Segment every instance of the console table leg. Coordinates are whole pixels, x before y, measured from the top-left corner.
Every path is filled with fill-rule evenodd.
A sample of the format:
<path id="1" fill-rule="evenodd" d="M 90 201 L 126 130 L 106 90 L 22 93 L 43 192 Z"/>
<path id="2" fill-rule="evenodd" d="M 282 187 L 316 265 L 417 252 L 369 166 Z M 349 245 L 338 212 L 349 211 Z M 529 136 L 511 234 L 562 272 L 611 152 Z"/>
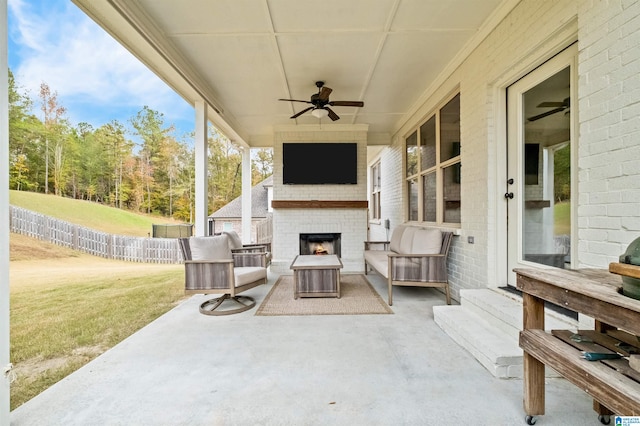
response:
<path id="1" fill-rule="evenodd" d="M 525 413 L 532 416 L 537 415 L 543 415 L 545 410 L 545 368 L 544 364 L 525 352 L 523 358 L 524 380 L 524 407 Z"/>
<path id="2" fill-rule="evenodd" d="M 615 414 L 605 406 L 600 403 L 594 399 L 593 402 L 593 408 L 595 412 L 599 415 L 599 418 L 602 418 L 602 416 L 610 416 Z M 594 330 L 600 333 L 605 333 L 609 330 L 613 330 L 617 328 L 598 320 L 595 320 Z"/>
<path id="3" fill-rule="evenodd" d="M 526 414 L 530 416 L 539 415 L 543 415 L 545 410 L 545 368 L 544 364 L 525 352 L 523 358 L 524 392 L 524 409 Z M 544 330 L 544 301 L 526 293 L 523 293 L 523 329 L 540 329 Z"/>

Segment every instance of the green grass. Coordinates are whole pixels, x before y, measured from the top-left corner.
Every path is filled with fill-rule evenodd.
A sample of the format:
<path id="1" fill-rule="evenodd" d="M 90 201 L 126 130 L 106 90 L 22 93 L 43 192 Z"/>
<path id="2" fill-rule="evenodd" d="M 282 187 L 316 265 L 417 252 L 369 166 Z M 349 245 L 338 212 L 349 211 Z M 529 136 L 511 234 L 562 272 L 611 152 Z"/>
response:
<path id="1" fill-rule="evenodd" d="M 554 231 L 555 235 L 571 234 L 571 215 L 570 202 L 561 202 L 555 204 L 554 208 L 554 212 L 555 224 Z"/>
<path id="2" fill-rule="evenodd" d="M 157 265 L 111 261 L 72 251 L 23 236 L 13 234 L 11 239 L 10 298 L 10 348 L 16 379 L 11 385 L 11 409 L 13 410 L 174 307 L 184 296 L 184 274 L 182 265 Z M 29 192 L 10 191 L 10 204 L 96 230 L 120 235 L 145 236 L 152 232 L 152 224 L 177 223 L 167 218 L 142 215 L 85 201 Z"/>
<path id="3" fill-rule="evenodd" d="M 15 206 L 20 207 L 82 226 L 104 232 L 121 235 L 145 237 L 152 233 L 152 224 L 176 224 L 179 223 L 169 218 L 158 216 L 148 216 L 91 202 L 38 193 L 12 190 L 10 194 L 10 203 Z"/>
<path id="4" fill-rule="evenodd" d="M 163 314 L 175 306 L 183 297 L 183 265 L 160 265 L 155 269 L 143 264 L 139 271 L 129 270 L 125 273 L 103 274 L 104 278 L 83 278 L 83 274 L 75 274 L 72 270 L 65 280 L 43 279 L 44 284 L 27 284 L 12 286 L 10 303 L 11 339 L 11 359 L 16 367 L 17 379 L 11 386 L 11 409 L 16 408 Z"/>

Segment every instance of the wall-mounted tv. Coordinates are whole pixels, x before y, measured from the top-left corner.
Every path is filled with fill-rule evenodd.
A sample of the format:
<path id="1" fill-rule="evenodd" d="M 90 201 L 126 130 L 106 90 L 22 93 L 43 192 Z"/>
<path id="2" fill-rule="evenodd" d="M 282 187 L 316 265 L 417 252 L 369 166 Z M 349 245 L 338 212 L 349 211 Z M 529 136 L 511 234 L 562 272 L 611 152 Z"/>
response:
<path id="1" fill-rule="evenodd" d="M 298 184 L 302 185 L 337 184 L 357 184 L 357 143 L 283 143 L 283 183 L 293 185 Z"/>

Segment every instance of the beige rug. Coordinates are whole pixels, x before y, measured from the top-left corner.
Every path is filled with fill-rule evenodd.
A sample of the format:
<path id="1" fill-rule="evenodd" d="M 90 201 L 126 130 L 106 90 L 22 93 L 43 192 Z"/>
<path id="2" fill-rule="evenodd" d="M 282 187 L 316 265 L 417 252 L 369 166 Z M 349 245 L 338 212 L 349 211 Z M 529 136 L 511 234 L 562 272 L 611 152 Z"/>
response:
<path id="1" fill-rule="evenodd" d="M 357 315 L 380 314 L 394 314 L 388 305 L 377 293 L 363 275 L 355 275 L 341 274 L 341 297 L 302 298 L 294 299 L 293 282 L 293 277 L 289 275 L 280 277 L 254 315 L 269 316 L 323 315 Z"/>

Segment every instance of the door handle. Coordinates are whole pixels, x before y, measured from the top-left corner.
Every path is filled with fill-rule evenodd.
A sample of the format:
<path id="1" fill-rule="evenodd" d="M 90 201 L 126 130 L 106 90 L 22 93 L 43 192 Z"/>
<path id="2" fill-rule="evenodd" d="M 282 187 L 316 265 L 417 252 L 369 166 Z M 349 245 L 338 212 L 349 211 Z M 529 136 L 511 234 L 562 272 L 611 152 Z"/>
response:
<path id="1" fill-rule="evenodd" d="M 508 192 L 504 194 L 505 199 L 512 199 L 514 198 L 514 194 L 512 192 Z"/>

